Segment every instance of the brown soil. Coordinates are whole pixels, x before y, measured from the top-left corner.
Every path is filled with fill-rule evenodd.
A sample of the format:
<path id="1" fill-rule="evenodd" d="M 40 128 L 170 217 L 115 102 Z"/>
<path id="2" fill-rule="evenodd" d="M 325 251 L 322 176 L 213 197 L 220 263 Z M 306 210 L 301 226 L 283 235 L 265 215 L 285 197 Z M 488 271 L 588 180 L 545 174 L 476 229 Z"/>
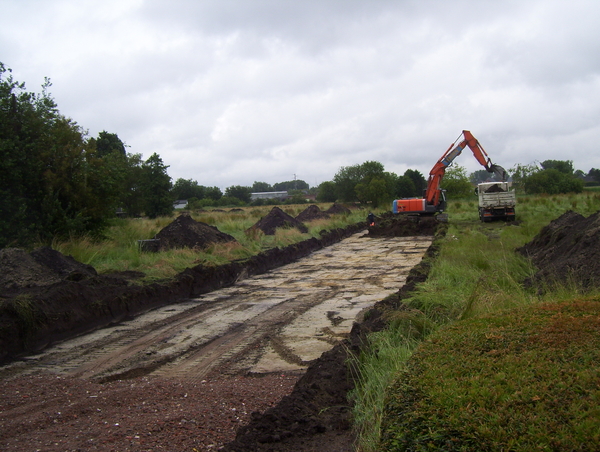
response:
<path id="1" fill-rule="evenodd" d="M 157 234 L 156 233 L 155 239 L 159 240 L 158 249 L 162 251 L 177 248 L 194 248 L 203 249 L 215 243 L 236 241 L 234 237 L 220 231 L 215 227 L 202 222 L 195 221 L 189 214 L 184 213 Z"/>
<path id="2" fill-rule="evenodd" d="M 375 305 L 368 320 L 353 328 L 350 339 L 335 347 L 313 363 L 299 380 L 293 375 L 272 375 L 264 378 L 238 377 L 223 377 L 193 385 L 177 381 L 141 378 L 101 383 L 86 380 L 44 376 L 0 380 L 3 397 L 0 412 L 0 445 L 3 450 L 124 450 L 137 451 L 160 450 L 216 450 L 220 444 L 225 451 L 352 451 L 353 436 L 350 427 L 350 405 L 347 396 L 354 383 L 345 362 L 349 354 L 358 352 L 366 334 L 386 327 L 380 314 L 386 309 L 397 307 L 417 283 L 426 279 L 429 266 L 425 261 L 412 270 L 405 285 L 398 293 Z M 258 274 L 297 259 L 365 228 L 365 224 L 361 223 L 344 230 L 337 230 L 286 248 L 270 250 L 244 262 L 209 268 L 200 266 L 187 270 L 172 281 L 148 286 L 133 284 L 122 275 L 104 276 L 93 275 L 77 281 L 62 280 L 43 287 L 26 287 L 17 295 L 5 292 L 0 310 L 0 359 L 7 361 L 45 346 L 49 343 L 121 320 L 152 308 L 233 284 L 243 274 Z M 410 226 L 379 225 L 378 234 L 411 235 L 421 227 L 433 231 L 433 225 L 428 221 L 417 223 L 404 217 L 395 217 L 399 223 L 409 222 Z M 31 311 L 25 318 L 20 302 L 25 299 Z M 437 223 L 439 234 L 445 231 L 444 224 Z M 427 254 L 433 256 L 437 250 L 433 245 Z"/>
<path id="3" fill-rule="evenodd" d="M 384 215 L 380 218 L 376 218 L 375 225 L 369 227 L 369 236 L 377 237 L 384 236 L 407 236 L 434 235 L 440 224 L 438 220 L 432 216 L 427 216 L 423 217 L 417 216 L 405 216 L 389 214 L 390 215 Z"/>
<path id="4" fill-rule="evenodd" d="M 70 256 L 66 256 L 48 247 L 43 247 L 29 253 L 21 249 L 13 248 L 0 249 L 0 293 L 17 292 L 25 288 L 44 286 L 59 282 L 63 280 L 78 281 L 98 275 L 93 267 L 80 263 Z"/>
<path id="5" fill-rule="evenodd" d="M 329 218 L 331 216 L 324 212 L 316 205 L 311 205 L 295 217 L 297 221 L 304 222 L 319 219 Z"/>
<path id="6" fill-rule="evenodd" d="M 247 230 L 247 232 L 251 233 L 256 230 L 261 230 L 267 235 L 274 235 L 277 228 L 296 228 L 303 233 L 307 233 L 308 229 L 304 224 L 282 210 L 275 205 L 267 215 L 263 217 L 256 223 L 252 227 Z"/>
<path id="7" fill-rule="evenodd" d="M 325 211 L 328 214 L 347 214 L 351 213 L 350 209 L 340 204 L 336 203 L 334 203 L 330 208 Z"/>
<path id="8" fill-rule="evenodd" d="M 600 283 L 600 211 L 586 217 L 572 211 L 568 211 L 542 229 L 538 235 L 529 243 L 518 250 L 521 254 L 530 258 L 539 271 L 527 282 L 541 287 L 547 286 L 551 288 L 555 281 L 566 282 L 571 282 L 584 288 L 597 287 Z"/>

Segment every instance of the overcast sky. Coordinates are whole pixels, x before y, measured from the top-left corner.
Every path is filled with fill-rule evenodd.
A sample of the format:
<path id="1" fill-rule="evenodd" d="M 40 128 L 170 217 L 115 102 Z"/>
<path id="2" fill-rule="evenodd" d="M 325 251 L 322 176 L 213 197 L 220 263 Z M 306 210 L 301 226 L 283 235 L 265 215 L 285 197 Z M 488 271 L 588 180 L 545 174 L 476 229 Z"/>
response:
<path id="1" fill-rule="evenodd" d="M 172 179 L 193 179 L 206 186 L 252 185 L 254 181 L 277 182 L 300 179 L 314 186 L 333 177 L 340 168 L 374 159 L 399 176 L 408 168 L 420 170 L 425 176 L 463 129 L 470 130 L 495 162 L 507 168 L 549 159 L 572 160 L 576 169 L 600 168 L 600 0 L 109 0 L 0 0 L 3 15 L 0 30 L 0 61 L 12 69 L 14 78 L 38 93 L 46 75 L 53 85 L 50 91 L 62 114 L 73 119 L 94 137 L 104 130 L 116 134 L 129 146 L 128 151 L 148 157 L 155 152 L 161 156 Z M 468 148 L 455 162 L 471 171 L 481 170 Z"/>

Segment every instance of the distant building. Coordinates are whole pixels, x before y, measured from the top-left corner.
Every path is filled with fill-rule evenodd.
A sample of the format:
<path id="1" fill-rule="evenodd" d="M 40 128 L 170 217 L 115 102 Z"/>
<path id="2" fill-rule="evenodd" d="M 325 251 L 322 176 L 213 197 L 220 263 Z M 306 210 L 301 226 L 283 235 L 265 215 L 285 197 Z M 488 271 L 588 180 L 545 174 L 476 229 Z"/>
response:
<path id="1" fill-rule="evenodd" d="M 259 199 L 280 199 L 285 200 L 288 196 L 288 192 L 286 191 L 275 191 L 273 192 L 261 192 L 251 193 L 251 200 L 253 201 Z"/>
<path id="2" fill-rule="evenodd" d="M 188 204 L 188 201 L 186 200 L 178 200 L 173 203 L 173 208 L 176 209 L 183 209 L 187 208 Z"/>

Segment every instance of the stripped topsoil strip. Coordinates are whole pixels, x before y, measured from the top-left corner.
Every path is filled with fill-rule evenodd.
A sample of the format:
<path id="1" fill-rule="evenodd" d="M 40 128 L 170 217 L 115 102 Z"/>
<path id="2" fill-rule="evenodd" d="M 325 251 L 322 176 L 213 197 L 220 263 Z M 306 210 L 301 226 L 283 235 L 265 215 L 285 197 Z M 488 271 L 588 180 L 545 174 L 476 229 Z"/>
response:
<path id="1" fill-rule="evenodd" d="M 243 275 L 256 275 L 289 263 L 365 229 L 364 222 L 324 232 L 319 239 L 313 238 L 281 248 L 273 248 L 244 260 L 217 266 L 198 265 L 187 269 L 173 278 L 165 281 L 143 285 L 133 281 L 144 275 L 139 272 L 126 272 L 98 275 L 95 270 L 51 249 L 41 249 L 29 254 L 22 250 L 6 249 L 0 251 L 0 272 L 1 278 L 0 292 L 0 362 L 14 359 L 25 354 L 41 350 L 54 342 L 62 340 L 133 317 L 154 308 L 197 296 L 221 288 L 231 286 Z"/>
<path id="2" fill-rule="evenodd" d="M 230 452 L 271 451 L 275 452 L 294 451 L 305 452 L 318 450 L 331 452 L 353 450 L 352 444 L 354 439 L 351 430 L 351 406 L 348 400 L 348 393 L 353 387 L 353 378 L 346 364 L 350 353 L 358 354 L 368 334 L 386 329 L 385 312 L 406 309 L 403 299 L 408 298 L 417 285 L 427 279 L 432 261 L 439 250 L 439 241 L 435 239 L 422 262 L 412 269 L 405 285 L 396 293 L 377 303 L 370 311 L 367 320 L 353 327 L 350 338 L 322 355 L 296 384 L 292 393 L 262 415 L 255 413 L 251 422 L 239 430 L 235 440 L 223 449 Z M 518 251 L 530 257 L 540 269 L 535 278 L 539 281 L 559 275 L 568 275 L 584 284 L 593 284 L 600 268 L 600 212 L 586 218 L 572 212 L 567 213 L 544 228 L 534 240 Z M 384 215 L 369 230 L 369 235 L 377 236 L 430 235 L 441 237 L 447 232 L 447 224 L 430 217 L 403 217 Z"/>
<path id="3" fill-rule="evenodd" d="M 283 398 L 278 405 L 267 410 L 264 414 L 254 413 L 249 424 L 239 429 L 235 440 L 222 449 L 228 452 L 247 452 L 262 451 L 285 452 L 289 451 L 306 452 L 318 450 L 332 452 L 353 450 L 354 437 L 351 430 L 351 406 L 347 394 L 354 388 L 353 377 L 347 365 L 349 353 L 358 354 L 368 334 L 382 330 L 387 326 L 382 314 L 391 309 L 401 309 L 402 303 L 416 287 L 418 283 L 425 281 L 429 275 L 430 262 L 438 252 L 438 241 L 434 240 L 421 263 L 412 269 L 404 286 L 396 293 L 377 303 L 370 309 L 368 319 L 359 324 L 355 323 L 348 339 L 341 342 L 325 353 L 311 365 L 296 384 L 291 394 Z M 405 216 L 389 216 L 383 225 L 377 226 L 377 237 L 391 236 L 437 235 L 438 239 L 446 234 L 447 224 L 438 222 L 435 218 L 423 219 L 422 223 Z M 376 227 L 369 227 L 369 236 Z"/>

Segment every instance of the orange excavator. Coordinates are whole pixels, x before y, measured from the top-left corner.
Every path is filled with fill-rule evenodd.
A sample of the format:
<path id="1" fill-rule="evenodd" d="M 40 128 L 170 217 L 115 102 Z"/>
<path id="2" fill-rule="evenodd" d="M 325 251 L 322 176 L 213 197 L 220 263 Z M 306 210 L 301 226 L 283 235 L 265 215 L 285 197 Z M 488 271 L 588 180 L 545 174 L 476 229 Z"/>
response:
<path id="1" fill-rule="evenodd" d="M 424 215 L 431 215 L 443 212 L 446 206 L 445 192 L 440 187 L 441 182 L 445 174 L 446 169 L 462 152 L 465 147 L 469 147 L 478 161 L 488 172 L 496 174 L 496 177 L 505 182 L 508 173 L 501 166 L 493 164 L 488 155 L 475 137 L 468 130 L 463 130 L 461 135 L 457 139 L 447 150 L 434 166 L 430 172 L 428 182 L 424 194 L 424 198 L 409 198 L 394 200 L 392 208 L 393 212 L 398 214 L 402 213 Z M 461 137 L 465 138 L 456 144 Z"/>

